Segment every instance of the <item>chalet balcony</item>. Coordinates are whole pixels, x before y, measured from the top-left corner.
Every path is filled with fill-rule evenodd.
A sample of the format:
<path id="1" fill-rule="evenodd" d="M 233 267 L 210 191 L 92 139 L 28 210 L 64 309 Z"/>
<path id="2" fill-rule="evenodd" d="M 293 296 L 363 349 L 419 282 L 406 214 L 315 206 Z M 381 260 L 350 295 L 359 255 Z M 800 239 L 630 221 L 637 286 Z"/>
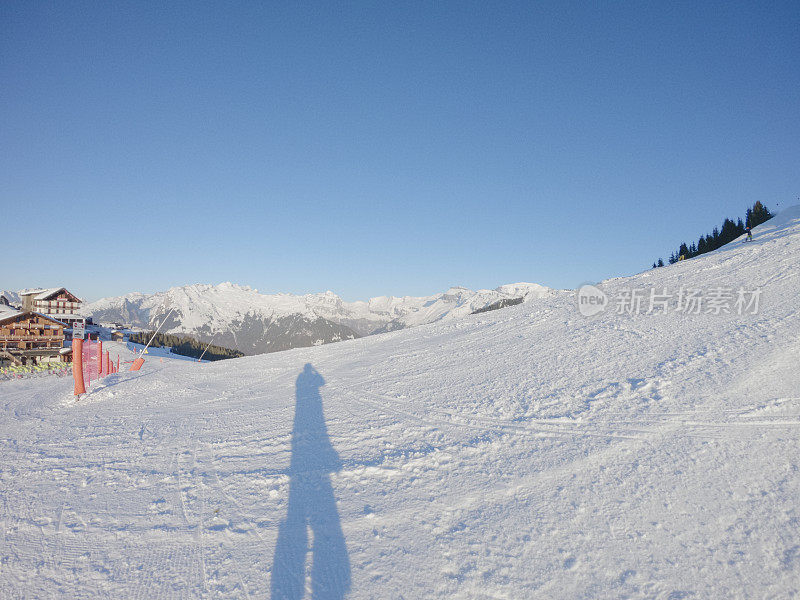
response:
<path id="1" fill-rule="evenodd" d="M 0 349 L 57 349 L 62 347 L 63 343 L 63 336 L 0 336 Z"/>

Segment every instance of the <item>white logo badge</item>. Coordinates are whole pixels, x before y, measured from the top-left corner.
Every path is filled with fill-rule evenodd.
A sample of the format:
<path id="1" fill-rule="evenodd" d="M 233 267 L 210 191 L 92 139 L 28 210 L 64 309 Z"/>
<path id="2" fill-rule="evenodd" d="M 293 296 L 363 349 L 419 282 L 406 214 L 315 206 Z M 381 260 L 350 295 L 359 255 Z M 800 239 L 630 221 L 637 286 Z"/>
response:
<path id="1" fill-rule="evenodd" d="M 593 316 L 605 310 L 608 304 L 608 298 L 602 290 L 593 285 L 588 284 L 580 287 L 577 294 L 578 309 L 581 315 L 589 317 Z"/>

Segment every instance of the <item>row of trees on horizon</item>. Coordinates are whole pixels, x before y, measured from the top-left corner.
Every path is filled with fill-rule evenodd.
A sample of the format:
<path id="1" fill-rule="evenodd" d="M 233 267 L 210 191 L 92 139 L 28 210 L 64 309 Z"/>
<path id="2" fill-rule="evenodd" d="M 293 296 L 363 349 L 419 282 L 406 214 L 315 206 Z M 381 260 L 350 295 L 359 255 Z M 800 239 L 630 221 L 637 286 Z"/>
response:
<path id="1" fill-rule="evenodd" d="M 151 346 L 156 347 L 170 347 L 173 353 L 194 358 L 199 358 L 208 345 L 189 336 L 182 336 L 171 334 L 157 333 L 153 339 Z M 204 360 L 214 361 L 241 357 L 245 354 L 239 351 L 211 344 L 203 356 Z M 153 334 L 152 332 L 129 333 L 129 341 L 140 344 L 147 344 Z"/>
<path id="2" fill-rule="evenodd" d="M 720 228 L 715 227 L 710 234 L 701 235 L 698 241 L 688 246 L 685 242 L 681 243 L 677 251 L 672 253 L 669 258 L 669 263 L 672 264 L 680 260 L 692 258 L 715 250 L 743 235 L 748 227 L 752 228 L 768 220 L 774 216 L 760 201 L 756 201 L 753 207 L 747 209 L 744 221 L 740 218 L 735 222 L 727 217 Z M 665 266 L 662 258 L 653 263 L 653 268 Z"/>

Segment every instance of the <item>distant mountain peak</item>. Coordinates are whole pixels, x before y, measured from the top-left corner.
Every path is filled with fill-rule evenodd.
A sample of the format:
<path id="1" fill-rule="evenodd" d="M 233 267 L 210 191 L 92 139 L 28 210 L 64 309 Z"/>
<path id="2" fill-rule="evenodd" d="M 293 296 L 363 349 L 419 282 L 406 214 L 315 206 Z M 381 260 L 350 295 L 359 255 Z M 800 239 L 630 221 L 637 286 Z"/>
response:
<path id="1" fill-rule="evenodd" d="M 155 329 L 170 311 L 173 311 L 164 333 L 186 333 L 203 340 L 210 340 L 213 335 L 217 343 L 238 349 L 249 354 L 334 341 L 468 316 L 475 311 L 503 300 L 522 298 L 528 300 L 551 295 L 554 291 L 537 284 L 516 283 L 489 290 L 474 291 L 462 286 L 451 286 L 446 292 L 424 297 L 375 297 L 367 301 L 345 302 L 331 290 L 301 295 L 287 293 L 263 294 L 250 287 L 230 282 L 223 282 L 216 285 L 200 283 L 173 287 L 163 292 L 148 295 L 137 292 L 114 298 L 104 298 L 84 307 L 84 312 L 100 322 L 124 322 L 136 327 Z"/>

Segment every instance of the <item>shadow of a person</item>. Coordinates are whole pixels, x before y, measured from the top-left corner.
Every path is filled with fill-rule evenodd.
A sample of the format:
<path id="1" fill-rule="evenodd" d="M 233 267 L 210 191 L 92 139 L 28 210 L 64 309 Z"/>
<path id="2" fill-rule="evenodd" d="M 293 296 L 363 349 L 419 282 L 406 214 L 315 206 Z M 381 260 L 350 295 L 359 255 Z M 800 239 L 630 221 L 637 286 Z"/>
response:
<path id="1" fill-rule="evenodd" d="M 312 558 L 310 574 L 312 598 L 316 600 L 342 599 L 350 588 L 350 564 L 329 474 L 341 469 L 341 462 L 330 442 L 324 417 L 319 389 L 326 382 L 310 363 L 306 365 L 296 381 L 296 403 L 291 446 L 292 450 L 289 469 L 290 481 L 287 517 L 280 525 L 272 569 L 271 596 L 273 600 L 297 600 L 303 597 L 305 590 L 305 561 L 307 552 L 311 550 Z M 309 526 L 313 535 L 313 542 L 309 548 Z"/>

